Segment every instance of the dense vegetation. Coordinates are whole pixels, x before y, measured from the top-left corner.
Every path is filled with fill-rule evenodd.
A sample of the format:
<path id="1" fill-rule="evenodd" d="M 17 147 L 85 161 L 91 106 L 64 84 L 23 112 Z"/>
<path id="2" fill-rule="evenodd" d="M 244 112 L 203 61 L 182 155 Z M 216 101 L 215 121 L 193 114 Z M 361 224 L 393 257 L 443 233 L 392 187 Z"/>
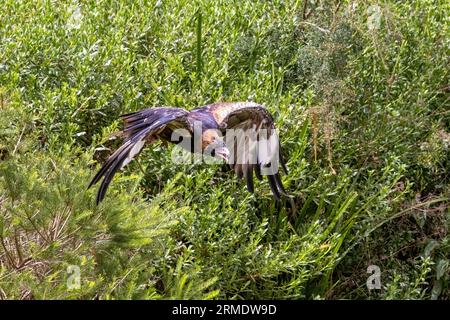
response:
<path id="1" fill-rule="evenodd" d="M 84 298 L 89 299 L 245 298 L 318 299 L 444 299 L 449 298 L 449 223 L 450 105 L 449 101 L 450 1 L 242 1 L 238 0 L 168 1 L 33 1 L 1 0 L 0 19 L 0 299 Z M 285 204 L 276 204 L 266 183 L 257 184 L 255 196 L 245 192 L 245 184 L 220 165 L 193 164 L 174 165 L 164 145 L 147 148 L 140 157 L 145 176 L 135 162 L 117 175 L 103 204 L 95 206 L 95 190 L 85 190 L 94 173 L 118 142 L 107 138 L 121 127 L 118 115 L 151 106 L 168 105 L 190 109 L 210 102 L 254 100 L 263 104 L 274 114 L 290 172 L 282 178 L 296 204 L 295 218 Z M 367 290 L 368 266 L 377 265 L 381 271 L 381 289 Z M 80 286 L 73 282 L 74 266 L 80 267 Z"/>

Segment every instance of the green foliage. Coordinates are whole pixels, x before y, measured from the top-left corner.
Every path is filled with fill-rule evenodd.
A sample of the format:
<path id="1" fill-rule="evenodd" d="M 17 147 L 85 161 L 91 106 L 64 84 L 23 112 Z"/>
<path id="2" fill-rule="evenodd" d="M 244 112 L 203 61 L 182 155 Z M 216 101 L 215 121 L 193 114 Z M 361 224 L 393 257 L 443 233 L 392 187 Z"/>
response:
<path id="1" fill-rule="evenodd" d="M 319 298 L 448 299 L 449 251 L 449 162 L 450 133 L 448 52 L 450 31 L 448 1 L 371 2 L 355 1 L 150 1 L 19 1 L 5 0 L 0 15 L 0 299 L 215 299 L 280 299 Z M 282 178 L 294 201 L 276 205 L 266 183 L 255 182 L 256 195 L 247 194 L 244 183 L 219 166 L 200 164 L 173 165 L 170 156 L 171 149 L 158 144 L 146 149 L 140 156 L 145 175 L 134 162 L 116 176 L 102 205 L 95 206 L 95 190 L 85 188 L 107 153 L 119 143 L 107 138 L 119 128 L 118 115 L 150 106 L 167 105 L 190 108 L 217 101 L 253 100 L 265 104 L 274 115 L 291 172 Z M 378 265 L 382 272 L 382 290 L 367 290 L 367 266 Z M 70 287 L 74 266 L 80 269 L 80 288 Z"/>

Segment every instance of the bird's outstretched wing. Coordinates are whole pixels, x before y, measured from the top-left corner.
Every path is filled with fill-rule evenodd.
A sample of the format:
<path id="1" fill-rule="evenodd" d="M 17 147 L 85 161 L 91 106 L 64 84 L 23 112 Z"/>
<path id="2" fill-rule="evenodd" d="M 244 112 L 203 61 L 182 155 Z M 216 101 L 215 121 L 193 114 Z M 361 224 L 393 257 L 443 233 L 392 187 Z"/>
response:
<path id="1" fill-rule="evenodd" d="M 138 155 L 145 145 L 159 139 L 170 141 L 171 133 L 176 129 L 182 128 L 192 132 L 192 127 L 187 117 L 188 113 L 186 110 L 178 108 L 161 107 L 145 109 L 137 112 L 122 115 L 124 126 L 121 135 L 125 138 L 124 142 L 108 159 L 101 169 L 93 178 L 88 187 L 89 188 L 98 182 L 103 178 L 97 196 L 97 204 L 101 202 L 114 175 L 117 171 L 127 165 L 134 157 Z"/>
<path id="2" fill-rule="evenodd" d="M 207 106 L 208 110 L 213 115 L 226 137 L 226 142 L 231 153 L 231 165 L 238 177 L 244 177 L 246 181 L 248 190 L 253 193 L 253 171 L 259 180 L 262 180 L 263 176 L 267 176 L 271 190 L 275 197 L 280 200 L 280 194 L 287 194 L 283 186 L 278 169 L 279 163 L 287 175 L 287 167 L 281 153 L 281 148 L 276 132 L 273 118 L 269 112 L 264 106 L 250 102 L 237 102 L 235 103 L 218 103 Z"/>

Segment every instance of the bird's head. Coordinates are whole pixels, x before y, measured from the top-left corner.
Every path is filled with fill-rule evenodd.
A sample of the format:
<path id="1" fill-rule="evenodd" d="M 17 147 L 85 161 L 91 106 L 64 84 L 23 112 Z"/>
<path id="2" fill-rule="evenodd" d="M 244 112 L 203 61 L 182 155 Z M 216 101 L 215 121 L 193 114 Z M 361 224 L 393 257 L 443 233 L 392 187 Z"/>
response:
<path id="1" fill-rule="evenodd" d="M 215 158 L 224 160 L 228 163 L 230 152 L 222 138 L 219 130 L 212 129 L 208 129 L 203 133 L 202 137 L 202 141 L 203 151 L 208 154 Z"/>

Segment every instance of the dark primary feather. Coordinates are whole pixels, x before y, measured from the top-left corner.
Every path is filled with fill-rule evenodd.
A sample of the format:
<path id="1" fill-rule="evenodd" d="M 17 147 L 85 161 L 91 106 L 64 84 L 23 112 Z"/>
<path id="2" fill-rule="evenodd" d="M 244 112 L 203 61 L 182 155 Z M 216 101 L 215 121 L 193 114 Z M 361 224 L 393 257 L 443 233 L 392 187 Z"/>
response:
<path id="1" fill-rule="evenodd" d="M 273 175 L 267 175 L 269 183 L 270 188 L 272 192 L 277 200 L 280 200 L 280 193 L 278 189 L 277 183 L 276 183 Z"/>
<path id="2" fill-rule="evenodd" d="M 279 191 L 281 191 L 281 193 L 286 194 L 287 194 L 286 190 L 285 190 L 280 177 L 279 173 L 277 171 L 277 173 L 273 175 L 276 183 L 278 187 Z"/>
<path id="3" fill-rule="evenodd" d="M 288 171 L 286 163 L 282 155 L 281 148 L 281 146 L 279 146 L 279 159 L 285 174 L 288 174 Z"/>
<path id="4" fill-rule="evenodd" d="M 253 165 L 251 164 L 247 164 L 243 165 L 243 173 L 246 180 L 246 182 L 247 188 L 250 193 L 252 193 L 254 192 L 253 173 Z"/>
<path id="5" fill-rule="evenodd" d="M 124 150 L 128 147 L 130 146 L 131 142 L 128 142 L 123 145 L 111 155 L 101 169 L 97 173 L 91 181 L 88 187 L 89 188 L 91 187 L 99 181 L 112 165 L 119 155 Z"/>
<path id="6" fill-rule="evenodd" d="M 180 126 L 185 125 L 184 129 L 190 129 L 190 125 L 186 117 L 188 112 L 182 109 L 172 108 L 152 108 L 128 114 L 122 116 L 124 123 L 123 133 L 126 138 L 123 145 L 112 154 L 97 174 L 93 178 L 88 187 L 89 188 L 98 182 L 103 178 L 97 196 L 97 204 L 101 202 L 105 195 L 112 178 L 125 161 L 136 144 L 149 139 L 158 134 L 161 130 L 165 129 L 166 125 L 174 121 Z"/>
<path id="7" fill-rule="evenodd" d="M 123 133 L 128 137 L 131 137 L 142 129 L 149 126 L 154 125 L 158 121 L 162 124 L 175 120 L 176 119 L 185 121 L 186 126 L 190 126 L 187 117 L 190 114 L 186 110 L 178 108 L 166 107 L 159 107 L 157 108 L 150 108 L 146 109 L 136 112 L 122 115 L 121 118 L 123 119 L 124 125 Z"/>
<path id="8" fill-rule="evenodd" d="M 112 163 L 106 171 L 105 176 L 101 184 L 97 195 L 96 202 L 98 204 L 102 201 L 105 195 L 111 181 L 115 173 L 121 166 L 127 156 L 128 152 L 132 148 L 132 144 L 130 144 L 130 145 L 121 152 L 120 152 Z"/>
<path id="9" fill-rule="evenodd" d="M 262 181 L 263 179 L 262 175 L 261 174 L 260 165 L 256 165 L 254 166 L 255 174 L 258 180 Z"/>

